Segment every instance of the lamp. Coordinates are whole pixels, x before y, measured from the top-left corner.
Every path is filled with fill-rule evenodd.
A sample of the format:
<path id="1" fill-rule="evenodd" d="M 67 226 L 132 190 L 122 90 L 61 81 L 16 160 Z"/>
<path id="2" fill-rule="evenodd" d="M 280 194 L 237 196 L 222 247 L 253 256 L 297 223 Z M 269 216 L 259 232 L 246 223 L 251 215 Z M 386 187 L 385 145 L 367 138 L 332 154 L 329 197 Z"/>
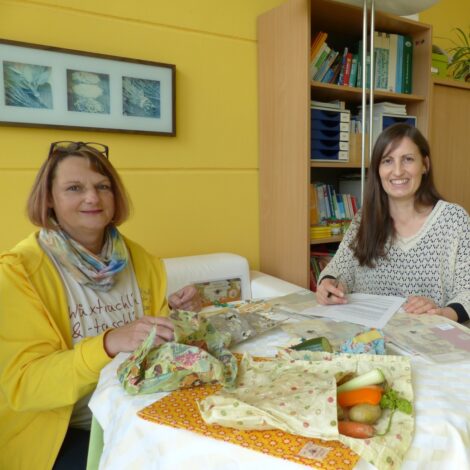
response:
<path id="1" fill-rule="evenodd" d="M 406 16 L 418 13 L 430 7 L 440 0 L 375 0 L 375 8 L 379 11 L 401 16 Z M 344 3 L 359 6 L 363 6 L 365 0 L 338 0 Z"/>
<path id="2" fill-rule="evenodd" d="M 371 31 L 375 30 L 375 9 L 383 12 L 401 16 L 406 16 L 415 14 L 428 8 L 440 0 L 370 0 L 371 26 Z M 339 0 L 340 2 L 356 6 L 363 6 L 363 25 L 362 78 L 362 143 L 361 162 L 361 206 L 363 200 L 365 177 L 365 141 L 366 121 L 365 117 L 366 103 L 366 69 L 367 47 L 367 20 L 368 0 Z M 373 114 L 374 92 L 374 60 L 370 60 L 370 87 L 369 120 L 369 151 L 372 152 L 373 136 Z M 374 51 L 374 35 L 370 33 L 370 51 Z"/>

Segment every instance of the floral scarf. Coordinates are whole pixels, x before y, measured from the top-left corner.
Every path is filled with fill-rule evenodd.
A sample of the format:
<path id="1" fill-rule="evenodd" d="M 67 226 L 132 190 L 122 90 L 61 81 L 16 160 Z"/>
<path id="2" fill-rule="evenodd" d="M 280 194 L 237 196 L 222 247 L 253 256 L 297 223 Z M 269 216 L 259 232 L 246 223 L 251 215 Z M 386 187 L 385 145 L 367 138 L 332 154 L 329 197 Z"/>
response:
<path id="1" fill-rule="evenodd" d="M 57 226 L 57 229 L 41 229 L 39 236 L 40 240 L 46 245 L 58 262 L 67 269 L 76 281 L 95 290 L 102 291 L 109 291 L 113 286 L 115 281 L 114 276 L 125 268 L 128 263 L 128 252 L 124 240 L 115 226 L 111 226 L 106 230 L 105 237 L 105 241 L 101 252 L 98 256 L 92 253 L 79 243 L 73 239 L 64 231 Z"/>

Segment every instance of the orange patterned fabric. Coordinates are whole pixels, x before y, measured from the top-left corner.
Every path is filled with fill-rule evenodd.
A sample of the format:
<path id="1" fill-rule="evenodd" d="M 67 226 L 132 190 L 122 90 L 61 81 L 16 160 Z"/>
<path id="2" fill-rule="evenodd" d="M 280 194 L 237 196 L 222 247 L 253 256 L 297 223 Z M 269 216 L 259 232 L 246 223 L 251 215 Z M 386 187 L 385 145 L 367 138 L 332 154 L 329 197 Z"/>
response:
<path id="1" fill-rule="evenodd" d="M 208 425 L 202 420 L 197 406 L 197 402 L 216 392 L 220 389 L 220 385 L 206 385 L 199 387 L 177 390 L 140 411 L 137 415 L 149 421 L 188 430 L 210 437 L 232 443 L 240 446 L 299 463 L 316 469 L 335 470 L 348 470 L 353 468 L 360 457 L 350 449 L 337 441 L 327 441 L 298 436 L 278 430 L 260 431 L 243 431 L 217 425 Z"/>

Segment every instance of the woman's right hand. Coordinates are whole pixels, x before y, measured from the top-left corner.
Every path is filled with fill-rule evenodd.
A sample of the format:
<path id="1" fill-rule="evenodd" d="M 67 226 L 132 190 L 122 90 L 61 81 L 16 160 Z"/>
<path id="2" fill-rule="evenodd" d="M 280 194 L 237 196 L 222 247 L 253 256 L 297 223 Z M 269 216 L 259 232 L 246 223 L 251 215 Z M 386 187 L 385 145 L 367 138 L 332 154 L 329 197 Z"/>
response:
<path id="1" fill-rule="evenodd" d="M 340 282 L 335 279 L 329 278 L 324 278 L 317 287 L 316 297 L 318 304 L 325 305 L 344 304 L 348 302 L 345 296 L 346 289 L 344 285 Z"/>
<path id="2" fill-rule="evenodd" d="M 145 316 L 141 318 L 125 325 L 108 331 L 104 337 L 104 348 L 109 356 L 113 357 L 120 352 L 132 352 L 141 344 L 155 325 L 157 329 L 157 336 L 154 344 L 157 345 L 173 340 L 174 337 L 173 332 L 174 329 L 172 321 L 166 317 L 159 317 Z"/>

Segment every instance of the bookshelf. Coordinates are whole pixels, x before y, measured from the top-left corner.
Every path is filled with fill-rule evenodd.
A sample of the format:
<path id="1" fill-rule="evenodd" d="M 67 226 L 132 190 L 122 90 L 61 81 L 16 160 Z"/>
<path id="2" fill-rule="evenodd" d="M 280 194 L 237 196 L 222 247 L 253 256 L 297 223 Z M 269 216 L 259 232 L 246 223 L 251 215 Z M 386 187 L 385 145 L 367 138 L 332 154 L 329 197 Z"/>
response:
<path id="1" fill-rule="evenodd" d="M 349 107 L 361 102 L 361 89 L 309 81 L 310 46 L 313 35 L 319 31 L 327 31 L 333 44 L 340 50 L 346 45 L 354 45 L 362 36 L 362 8 L 330 0 L 289 0 L 258 17 L 258 67 L 260 182 L 260 270 L 307 288 L 309 284 L 310 228 L 309 184 L 324 171 L 340 174 L 361 166 L 357 159 L 346 163 L 310 162 L 310 100 L 344 100 Z M 424 135 L 428 136 L 431 83 L 431 26 L 385 13 L 376 12 L 376 30 L 412 36 L 413 42 L 413 94 L 401 94 L 376 90 L 373 101 L 387 100 L 407 105 L 407 113 L 418 117 L 418 126 Z M 333 238 L 327 242 L 339 241 Z"/>

